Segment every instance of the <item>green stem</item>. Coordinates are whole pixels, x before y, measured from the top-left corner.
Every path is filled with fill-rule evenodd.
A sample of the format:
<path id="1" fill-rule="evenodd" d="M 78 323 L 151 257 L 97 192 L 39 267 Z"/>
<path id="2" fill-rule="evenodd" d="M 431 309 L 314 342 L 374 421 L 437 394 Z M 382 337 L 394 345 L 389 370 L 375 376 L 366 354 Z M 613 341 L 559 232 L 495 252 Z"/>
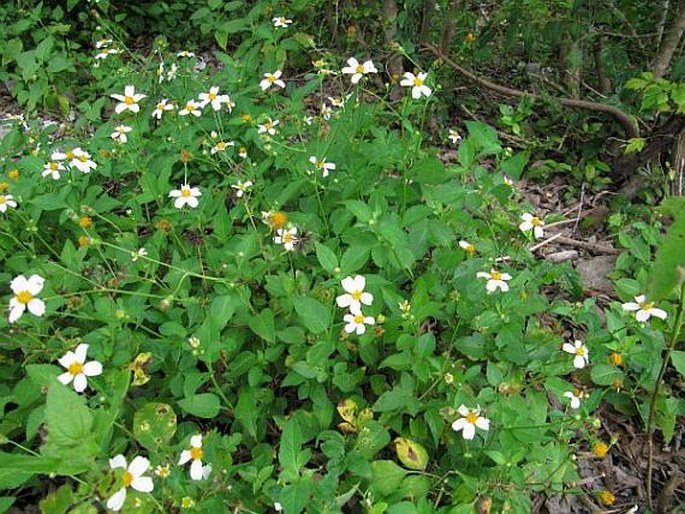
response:
<path id="1" fill-rule="evenodd" d="M 672 329 L 670 341 L 661 365 L 650 400 L 648 421 L 647 421 L 648 449 L 648 457 L 646 473 L 646 484 L 648 503 L 651 507 L 653 506 L 652 487 L 653 454 L 653 428 L 656 411 L 656 403 L 659 390 L 673 350 L 678 340 L 682 326 L 685 312 L 685 281 L 681 285 L 678 308 L 675 322 Z"/>

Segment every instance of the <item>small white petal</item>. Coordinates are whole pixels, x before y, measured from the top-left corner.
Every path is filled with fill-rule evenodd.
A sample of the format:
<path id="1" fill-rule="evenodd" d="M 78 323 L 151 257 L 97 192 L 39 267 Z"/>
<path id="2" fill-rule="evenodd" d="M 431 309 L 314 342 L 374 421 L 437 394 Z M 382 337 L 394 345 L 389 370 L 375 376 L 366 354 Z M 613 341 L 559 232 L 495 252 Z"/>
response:
<path id="1" fill-rule="evenodd" d="M 126 488 L 122 488 L 109 498 L 106 505 L 109 510 L 115 511 L 119 511 L 123 506 L 125 502 L 126 498 Z"/>

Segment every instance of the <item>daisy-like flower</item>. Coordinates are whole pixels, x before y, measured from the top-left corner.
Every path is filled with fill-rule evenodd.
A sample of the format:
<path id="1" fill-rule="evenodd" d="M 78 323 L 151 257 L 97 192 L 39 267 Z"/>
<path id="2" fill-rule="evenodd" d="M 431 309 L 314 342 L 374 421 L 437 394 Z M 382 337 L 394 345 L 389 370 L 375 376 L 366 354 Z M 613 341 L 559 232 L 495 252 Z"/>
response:
<path id="1" fill-rule="evenodd" d="M 520 216 L 523 221 L 519 226 L 519 229 L 523 232 L 533 231 L 535 239 L 539 239 L 544 237 L 544 230 L 543 228 L 545 224 L 539 217 L 532 215 L 528 213 L 525 213 Z"/>
<path id="2" fill-rule="evenodd" d="M 191 58 L 195 57 L 195 53 L 191 52 L 187 50 L 182 50 L 184 51 L 179 51 L 176 55 L 177 57 L 184 58 Z"/>
<path id="3" fill-rule="evenodd" d="M 240 147 L 238 155 L 243 159 L 247 158 L 247 149 L 244 147 Z"/>
<path id="4" fill-rule="evenodd" d="M 167 81 L 171 81 L 175 79 L 177 74 L 178 68 L 178 66 L 174 63 L 172 63 L 169 70 L 167 72 Z"/>
<path id="5" fill-rule="evenodd" d="M 508 186 L 513 188 L 514 187 L 514 183 L 512 179 L 506 176 L 504 176 L 503 179 L 503 183 Z"/>
<path id="6" fill-rule="evenodd" d="M 272 120 L 269 116 L 266 121 L 262 124 L 258 124 L 258 134 L 268 133 L 268 134 L 273 136 L 277 133 L 276 126 L 281 122 L 278 120 Z"/>
<path id="7" fill-rule="evenodd" d="M 83 343 L 78 345 L 74 351 L 69 351 L 62 357 L 58 361 L 67 371 L 59 376 L 58 379 L 62 384 L 67 385 L 73 381 L 74 390 L 79 393 L 83 392 L 87 386 L 87 377 L 97 376 L 102 374 L 102 364 L 96 360 L 86 362 L 86 356 L 89 345 Z"/>
<path id="8" fill-rule="evenodd" d="M 563 397 L 569 398 L 570 402 L 570 405 L 572 409 L 579 409 L 580 407 L 581 401 L 581 397 L 580 395 L 576 395 L 575 392 L 571 391 L 567 391 L 563 393 Z"/>
<path id="9" fill-rule="evenodd" d="M 155 488 L 151 477 L 143 476 L 150 466 L 149 460 L 141 456 L 136 456 L 128 466 L 125 457 L 120 454 L 109 460 L 109 465 L 112 470 L 121 469 L 125 470 L 122 477 L 122 481 L 124 486 L 108 499 L 106 504 L 107 508 L 113 511 L 119 511 L 123 506 L 125 502 L 128 488 L 130 487 L 140 492 L 150 493 Z"/>
<path id="10" fill-rule="evenodd" d="M 200 93 L 198 97 L 200 101 L 200 107 L 204 108 L 209 103 L 215 111 L 220 111 L 222 107 L 222 104 L 230 102 L 230 98 L 229 95 L 223 94 L 219 94 L 219 86 L 211 86 L 208 93 Z"/>
<path id="11" fill-rule="evenodd" d="M 328 176 L 330 171 L 336 169 L 336 165 L 333 163 L 326 162 L 326 158 L 320 159 L 314 156 L 310 156 L 309 161 L 310 163 L 314 164 L 317 169 L 322 171 L 322 175 L 325 179 Z"/>
<path id="12" fill-rule="evenodd" d="M 252 181 L 249 180 L 243 183 L 240 179 L 237 184 L 231 185 L 232 188 L 236 189 L 236 193 L 235 193 L 238 198 L 241 198 L 245 193 L 249 191 L 249 188 L 253 185 Z"/>
<path id="13" fill-rule="evenodd" d="M 470 255 L 474 255 L 475 254 L 477 250 L 475 245 L 464 240 L 460 240 L 459 245 L 466 253 Z"/>
<path id="14" fill-rule="evenodd" d="M 486 285 L 486 290 L 491 293 L 492 292 L 499 288 L 501 292 L 506 292 L 510 289 L 506 281 L 511 280 L 512 276 L 507 273 L 502 273 L 494 269 L 491 269 L 490 273 L 484 272 L 477 272 L 477 278 L 486 278 L 488 281 Z"/>
<path id="15" fill-rule="evenodd" d="M 167 478 L 170 474 L 170 467 L 167 463 L 163 465 L 157 465 L 155 468 L 154 473 L 161 478 Z"/>
<path id="16" fill-rule="evenodd" d="M 461 135 L 459 134 L 457 130 L 453 129 L 449 129 L 448 134 L 448 139 L 455 145 L 460 143 L 462 139 Z"/>
<path id="17" fill-rule="evenodd" d="M 117 48 L 104 48 L 100 50 L 100 52 L 95 55 L 95 59 L 98 60 L 102 60 L 106 59 L 109 55 L 113 55 L 121 53 Z"/>
<path id="18" fill-rule="evenodd" d="M 61 176 L 60 172 L 65 170 L 65 167 L 58 161 L 51 161 L 44 165 L 44 169 L 42 173 L 43 177 L 51 176 L 54 180 L 58 180 Z"/>
<path id="19" fill-rule="evenodd" d="M 26 279 L 23 275 L 16 276 L 10 283 L 10 287 L 15 296 L 10 301 L 9 307 L 10 311 L 9 318 L 9 322 L 13 323 L 20 318 L 28 307 L 29 312 L 39 317 L 43 315 L 46 308 L 43 301 L 35 297 L 42 290 L 44 283 L 44 278 L 35 274 Z"/>
<path id="20" fill-rule="evenodd" d="M 346 99 L 345 99 L 338 97 L 330 97 L 329 95 L 328 99 L 333 107 L 338 108 L 342 108 L 346 105 L 345 104 Z"/>
<path id="21" fill-rule="evenodd" d="M 356 332 L 357 335 L 361 335 L 365 333 L 366 329 L 366 325 L 372 325 L 376 323 L 374 317 L 364 315 L 361 310 L 350 309 L 350 313 L 345 315 L 343 319 L 346 323 L 344 328 L 345 332 L 350 333 Z"/>
<path id="22" fill-rule="evenodd" d="M 348 66 L 341 69 L 342 73 L 352 75 L 351 80 L 351 84 L 357 84 L 363 75 L 371 73 L 378 73 L 372 61 L 368 60 L 361 65 L 356 58 L 352 57 L 347 60 Z"/>
<path id="23" fill-rule="evenodd" d="M 277 70 L 273 73 L 264 73 L 264 78 L 260 82 L 260 86 L 263 91 L 268 90 L 273 84 L 281 88 L 285 88 L 285 82 L 279 78 L 283 75 L 281 70 Z"/>
<path id="24" fill-rule="evenodd" d="M 274 17 L 272 20 L 273 24 L 275 28 L 287 28 L 291 23 L 292 25 L 292 20 L 284 17 Z"/>
<path id="25" fill-rule="evenodd" d="M 333 113 L 333 111 L 325 102 L 321 107 L 321 115 L 324 120 L 329 121 Z"/>
<path id="26" fill-rule="evenodd" d="M 136 251 L 130 251 L 131 259 L 134 262 L 138 261 L 141 257 L 144 257 L 148 255 L 147 251 L 143 246 Z"/>
<path id="27" fill-rule="evenodd" d="M 281 228 L 277 229 L 277 233 L 273 240 L 275 244 L 283 244 L 285 251 L 293 251 L 298 239 L 297 236 L 297 227 L 292 227 L 288 229 Z"/>
<path id="28" fill-rule="evenodd" d="M 457 409 L 461 417 L 456 420 L 452 423 L 452 429 L 455 431 L 462 431 L 463 438 L 466 440 L 471 440 L 475 437 L 476 427 L 487 432 L 489 429 L 490 420 L 480 415 L 481 412 L 479 406 L 475 409 L 469 409 L 463 404 Z"/>
<path id="29" fill-rule="evenodd" d="M 169 193 L 169 197 L 177 199 L 174 202 L 174 208 L 180 209 L 187 205 L 192 208 L 196 208 L 199 204 L 198 197 L 202 195 L 198 187 L 192 187 L 187 184 L 183 184 L 180 190 L 173 190 Z"/>
<path id="30" fill-rule="evenodd" d="M 202 461 L 203 454 L 202 443 L 202 435 L 198 434 L 191 437 L 190 444 L 190 448 L 182 451 L 177 465 L 183 465 L 192 460 L 190 468 L 190 476 L 192 480 L 199 480 L 206 479 L 211 472 L 212 467 L 209 465 L 203 466 Z"/>
<path id="31" fill-rule="evenodd" d="M 201 105 L 196 102 L 196 101 L 191 99 L 187 101 L 183 109 L 179 110 L 179 116 L 185 116 L 191 114 L 196 117 L 201 116 Z"/>
<path id="32" fill-rule="evenodd" d="M 575 340 L 573 344 L 569 343 L 564 343 L 562 347 L 563 351 L 575 355 L 573 362 L 574 367 L 578 369 L 584 368 L 589 362 L 589 354 L 588 350 L 586 346 L 583 342 L 579 340 Z"/>
<path id="33" fill-rule="evenodd" d="M 164 71 L 165 73 L 164 66 L 164 62 L 160 62 L 160 63 L 157 69 L 156 74 L 158 78 L 158 83 L 160 83 L 161 84 L 164 80 Z"/>
<path id="34" fill-rule="evenodd" d="M 71 152 L 67 152 L 66 156 L 68 157 L 70 153 L 73 157 L 69 160 L 69 165 L 76 168 L 83 173 L 90 173 L 91 170 L 97 168 L 97 164 L 91 159 L 91 155 L 87 152 L 83 150 L 79 147 L 75 147 Z"/>
<path id="35" fill-rule="evenodd" d="M 425 81 L 427 77 L 427 73 L 421 71 L 417 76 L 410 72 L 406 72 L 403 79 L 400 83 L 401 86 L 410 87 L 412 88 L 411 93 L 413 99 L 419 99 L 422 95 L 429 97 L 432 93 L 432 89 L 425 85 Z"/>
<path id="36" fill-rule="evenodd" d="M 335 73 L 334 71 L 327 68 L 327 64 L 325 60 L 321 59 L 319 59 L 315 61 L 312 61 L 312 65 L 317 69 L 317 73 L 319 74 L 326 75 L 334 75 Z"/>
<path id="37" fill-rule="evenodd" d="M 364 291 L 366 282 L 364 276 L 358 275 L 353 277 L 349 276 L 342 279 L 341 284 L 346 293 L 335 298 L 337 305 L 342 308 L 350 308 L 351 311 L 357 311 L 361 310 L 361 305 L 372 305 L 374 298 L 372 294 Z"/>
<path id="38" fill-rule="evenodd" d="M 262 222 L 269 226 L 272 230 L 273 229 L 283 228 L 286 224 L 288 220 L 288 217 L 286 213 L 281 211 L 261 211 L 261 216 Z"/>
<path id="39" fill-rule="evenodd" d="M 99 40 L 95 43 L 95 47 L 98 49 L 104 48 L 109 46 L 114 41 L 111 39 L 102 39 L 100 40 Z"/>
<path id="40" fill-rule="evenodd" d="M 128 141 L 127 134 L 132 131 L 132 127 L 124 125 L 118 125 L 114 130 L 114 132 L 109 136 L 114 140 L 123 144 Z"/>
<path id="41" fill-rule="evenodd" d="M 146 94 L 135 93 L 135 87 L 131 85 L 125 86 L 124 95 L 114 94 L 109 96 L 120 102 L 115 108 L 115 112 L 119 114 L 127 110 L 129 110 L 134 113 L 138 113 L 140 109 L 138 102 L 147 96 Z"/>
<path id="42" fill-rule="evenodd" d="M 4 213 L 10 208 L 16 208 L 17 204 L 12 194 L 0 194 L 0 213 Z"/>
<path id="43" fill-rule="evenodd" d="M 210 153 L 213 155 L 219 152 L 222 152 L 226 150 L 226 148 L 235 146 L 235 143 L 232 141 L 219 141 L 211 148 Z"/>
<path id="44" fill-rule="evenodd" d="M 649 320 L 653 316 L 662 319 L 666 319 L 667 314 L 664 310 L 654 307 L 654 302 L 646 302 L 646 295 L 641 295 L 634 297 L 635 302 L 628 302 L 623 304 L 622 307 L 623 311 L 635 312 L 636 321 L 643 323 Z"/>
<path id="45" fill-rule="evenodd" d="M 152 117 L 160 121 L 165 111 L 170 111 L 174 110 L 174 104 L 169 104 L 167 99 L 161 99 L 156 105 L 156 106 L 152 113 Z"/>

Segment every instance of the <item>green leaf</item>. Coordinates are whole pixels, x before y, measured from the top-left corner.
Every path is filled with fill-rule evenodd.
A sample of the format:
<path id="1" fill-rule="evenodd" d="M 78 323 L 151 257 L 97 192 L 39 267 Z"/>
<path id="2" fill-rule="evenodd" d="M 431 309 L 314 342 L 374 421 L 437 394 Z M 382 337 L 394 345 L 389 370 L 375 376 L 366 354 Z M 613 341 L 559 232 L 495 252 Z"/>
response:
<path id="1" fill-rule="evenodd" d="M 93 418 L 83 399 L 67 387 L 55 380 L 49 387 L 47 397 L 45 416 L 48 434 L 47 439 L 52 446 L 71 447 L 78 447 L 85 440 L 90 438 L 91 431 L 93 424 Z"/>
<path id="2" fill-rule="evenodd" d="M 185 411 L 192 415 L 203 418 L 213 418 L 217 416 L 221 407 L 219 397 L 212 393 L 200 393 L 178 401 L 178 405 Z"/>
<path id="3" fill-rule="evenodd" d="M 351 246 L 343 254 L 340 265 L 341 269 L 344 274 L 349 274 L 359 270 L 367 263 L 369 256 L 369 248 L 357 246 Z"/>
<path id="4" fill-rule="evenodd" d="M 300 470 L 303 465 L 301 457 L 301 448 L 304 441 L 300 425 L 296 419 L 290 419 L 284 427 L 280 438 L 278 456 L 279 462 L 285 471 L 294 476 L 298 476 Z"/>
<path id="5" fill-rule="evenodd" d="M 0 514 L 5 513 L 12 505 L 15 502 L 16 498 L 7 496 L 4 496 L 0 497 Z"/>
<path id="6" fill-rule="evenodd" d="M 254 392 L 252 388 L 246 387 L 241 389 L 238 397 L 238 401 L 236 405 L 235 412 L 236 419 L 240 422 L 246 432 L 255 439 L 257 438 L 257 419 L 259 414 L 254 397 Z"/>
<path id="7" fill-rule="evenodd" d="M 474 164 L 475 158 L 475 148 L 473 143 L 469 138 L 463 140 L 459 147 L 458 154 L 458 158 L 460 163 L 463 167 L 468 169 Z"/>
<path id="8" fill-rule="evenodd" d="M 661 211 L 673 217 L 674 221 L 669 228 L 657 251 L 656 256 L 648 282 L 648 297 L 651 301 L 655 301 L 668 298 L 672 293 L 674 289 L 679 289 L 685 277 L 685 253 L 683 249 L 685 245 L 685 197 L 668 197 L 660 207 Z"/>
<path id="9" fill-rule="evenodd" d="M 434 157 L 426 157 L 418 162 L 412 170 L 418 183 L 429 184 L 440 184 L 446 182 L 449 178 L 449 174 L 446 172 L 444 164 L 438 159 Z"/>
<path id="10" fill-rule="evenodd" d="M 251 330 L 261 338 L 271 343 L 275 342 L 276 336 L 274 317 L 273 312 L 268 307 L 255 316 L 250 317 L 248 323 Z"/>
<path id="11" fill-rule="evenodd" d="M 377 494 L 383 497 L 391 495 L 395 492 L 406 475 L 407 471 L 392 461 L 388 460 L 379 460 L 371 463 L 372 475 L 372 480 L 371 485 Z"/>
<path id="12" fill-rule="evenodd" d="M 42 513 L 45 514 L 63 514 L 67 512 L 69 508 L 74 502 L 74 496 L 71 489 L 68 485 L 64 485 L 40 501 L 39 505 Z"/>
<path id="13" fill-rule="evenodd" d="M 646 143 L 646 139 L 642 138 L 631 138 L 626 146 L 624 150 L 624 154 L 629 154 L 637 152 L 641 152 L 644 148 Z"/>
<path id="14" fill-rule="evenodd" d="M 293 305 L 303 324 L 309 331 L 315 334 L 321 333 L 327 330 L 331 322 L 329 308 L 312 298 L 300 295 L 294 295 L 292 298 Z"/>
<path id="15" fill-rule="evenodd" d="M 322 268 L 329 273 L 333 273 L 338 266 L 338 259 L 335 253 L 330 249 L 322 243 L 316 242 L 315 245 L 317 259 Z"/>
<path id="16" fill-rule="evenodd" d="M 133 436 L 141 445 L 150 451 L 159 451 L 160 447 L 169 443 L 175 433 L 177 424 L 176 415 L 171 407 L 165 403 L 151 402 L 146 404 L 135 412 L 133 419 Z"/>
<path id="17" fill-rule="evenodd" d="M 502 161 L 501 166 L 502 170 L 511 178 L 516 180 L 520 178 L 527 162 L 527 157 L 525 153 L 519 152 L 510 158 Z"/>
<path id="18" fill-rule="evenodd" d="M 214 322 L 213 326 L 216 330 L 220 330 L 224 328 L 235 312 L 235 304 L 232 295 L 221 295 L 215 297 L 210 307 L 209 312 L 210 319 Z"/>
<path id="19" fill-rule="evenodd" d="M 591 380 L 598 385 L 611 385 L 615 380 L 623 378 L 623 373 L 621 370 L 614 366 L 606 364 L 597 364 L 592 366 L 591 371 Z"/>
<path id="20" fill-rule="evenodd" d="M 671 361 L 674 367 L 678 372 L 681 376 L 685 376 L 685 351 L 673 351 L 671 354 Z"/>
<path id="21" fill-rule="evenodd" d="M 373 213 L 371 209 L 365 202 L 358 200 L 346 200 L 345 205 L 346 209 L 350 211 L 359 221 L 363 223 L 367 223 L 373 217 Z"/>
<path id="22" fill-rule="evenodd" d="M 403 465 L 412 470 L 420 470 L 422 471 L 426 469 L 429 459 L 426 449 L 421 444 L 407 438 L 399 437 L 394 440 L 396 453 Z"/>

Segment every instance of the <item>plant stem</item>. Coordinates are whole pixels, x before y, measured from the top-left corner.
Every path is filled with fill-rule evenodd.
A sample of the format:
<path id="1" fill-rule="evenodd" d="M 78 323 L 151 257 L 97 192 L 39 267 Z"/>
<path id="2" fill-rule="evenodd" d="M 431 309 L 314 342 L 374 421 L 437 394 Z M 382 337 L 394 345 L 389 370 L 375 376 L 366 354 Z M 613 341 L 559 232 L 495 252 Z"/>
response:
<path id="1" fill-rule="evenodd" d="M 648 420 L 647 421 L 648 449 L 648 457 L 646 475 L 646 484 L 648 503 L 650 507 L 653 505 L 652 488 L 653 452 L 653 427 L 655 415 L 658 392 L 670 359 L 671 354 L 679 337 L 683 322 L 685 310 L 685 281 L 681 286 L 679 299 L 679 303 L 675 322 L 673 326 L 670 341 L 661 365 L 650 400 Z"/>

